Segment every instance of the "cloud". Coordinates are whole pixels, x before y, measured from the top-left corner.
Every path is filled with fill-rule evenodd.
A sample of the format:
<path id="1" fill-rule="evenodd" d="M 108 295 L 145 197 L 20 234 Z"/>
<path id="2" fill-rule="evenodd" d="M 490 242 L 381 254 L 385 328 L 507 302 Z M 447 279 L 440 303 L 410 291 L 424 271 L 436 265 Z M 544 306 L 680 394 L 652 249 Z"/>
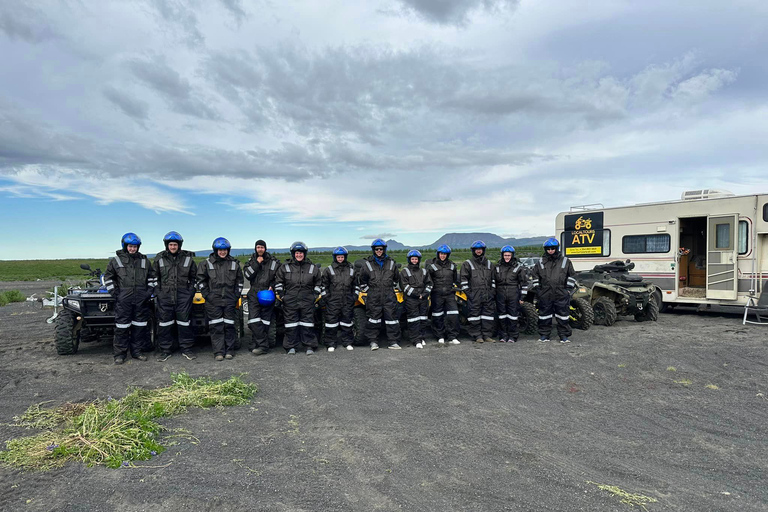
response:
<path id="1" fill-rule="evenodd" d="M 146 102 L 137 99 L 111 86 L 108 86 L 103 89 L 103 95 L 122 111 L 122 112 L 136 121 L 142 126 L 146 127 L 145 123 L 148 119 L 149 106 Z"/>
<path id="2" fill-rule="evenodd" d="M 368 239 L 372 240 L 379 239 L 383 239 L 385 240 L 389 238 L 390 239 L 395 237 L 398 235 L 391 233 L 380 233 L 382 234 L 372 235 L 368 235 L 362 236 L 359 238 L 364 239 Z"/>
<path id="3" fill-rule="evenodd" d="M 193 48 L 202 46 L 205 42 L 205 38 L 200 29 L 196 11 L 199 4 L 197 0 L 146 0 L 147 4 L 155 15 L 160 18 L 160 25 L 167 27 L 173 27 L 178 31 L 186 45 Z"/>
<path id="4" fill-rule="evenodd" d="M 218 120 L 220 116 L 199 93 L 195 92 L 187 79 L 183 77 L 169 66 L 163 57 L 157 56 L 149 59 L 135 59 L 128 61 L 127 65 L 135 77 L 165 98 L 176 112 L 207 120 Z"/>
<path id="5" fill-rule="evenodd" d="M 471 13 L 475 11 L 484 11 L 492 13 L 497 13 L 512 9 L 518 4 L 520 0 L 399 0 L 406 12 L 414 12 L 426 21 L 443 25 L 452 25 L 463 26 L 467 24 Z"/>
<path id="6" fill-rule="evenodd" d="M 18 39 L 34 44 L 59 37 L 56 31 L 51 26 L 43 12 L 29 4 L 19 1 L 11 1 L 0 4 L 0 31 L 4 32 L 10 39 Z"/>

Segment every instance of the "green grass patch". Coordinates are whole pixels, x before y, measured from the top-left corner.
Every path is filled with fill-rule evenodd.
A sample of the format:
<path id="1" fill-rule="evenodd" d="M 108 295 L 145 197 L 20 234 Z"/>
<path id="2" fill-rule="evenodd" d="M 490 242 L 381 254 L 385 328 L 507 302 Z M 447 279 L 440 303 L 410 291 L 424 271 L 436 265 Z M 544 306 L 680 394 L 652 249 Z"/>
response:
<path id="1" fill-rule="evenodd" d="M 678 380 L 674 380 L 673 382 L 684 386 L 688 386 L 692 384 L 692 381 L 689 379 L 682 379 Z"/>
<path id="2" fill-rule="evenodd" d="M 110 258 L 104 259 L 74 259 L 52 260 L 22 260 L 0 261 L 0 281 L 19 281 L 50 280 L 67 281 L 75 278 L 83 280 L 87 273 L 80 268 L 80 263 L 87 263 L 93 269 L 106 270 Z M 333 260 L 332 252 L 324 252 L 310 251 L 308 256 L 312 261 L 325 267 L 331 264 Z M 516 254 L 518 258 L 541 255 L 542 249 L 538 246 L 516 247 Z M 467 249 L 455 249 L 450 256 L 453 261 L 460 264 L 471 256 L 471 251 Z M 394 250 L 387 253 L 399 263 L 406 264 L 408 250 Z M 352 251 L 347 258 L 352 262 L 358 259 L 367 257 L 371 255 L 371 251 Z M 498 248 L 487 248 L 487 256 L 492 261 L 497 261 L 500 256 Z M 436 254 L 432 249 L 421 251 L 423 255 L 423 261 L 433 258 Z M 198 263 L 209 255 L 209 251 L 200 251 L 194 259 Z M 281 262 L 291 257 L 289 253 L 272 253 Z M 249 260 L 250 255 L 244 255 L 236 257 L 244 264 Z"/>
<path id="3" fill-rule="evenodd" d="M 674 372 L 678 370 L 673 366 L 668 366 L 667 369 L 667 371 L 671 371 Z"/>
<path id="4" fill-rule="evenodd" d="M 155 420 L 185 412 L 188 407 L 205 408 L 246 404 L 256 392 L 256 386 L 245 382 L 238 375 L 224 381 L 203 377 L 195 379 L 184 373 L 170 375 L 174 384 L 167 387 L 155 389 L 132 388 L 123 399 L 111 399 L 82 403 L 69 403 L 53 408 L 45 408 L 40 404 L 33 405 L 21 416 L 14 418 L 16 426 L 46 430 L 38 435 L 8 440 L 5 451 L 0 451 L 0 461 L 18 468 L 44 470 L 60 466 L 69 461 L 77 461 L 89 465 L 105 465 L 111 468 L 130 465 L 132 461 L 147 460 L 164 451 L 162 435 L 166 430 Z"/>
<path id="5" fill-rule="evenodd" d="M 592 484 L 596 486 L 601 490 L 607 492 L 620 499 L 620 502 L 633 507 L 638 506 L 644 510 L 647 510 L 646 505 L 649 503 L 654 503 L 658 502 L 655 498 L 646 496 L 641 494 L 630 493 L 619 488 L 620 487 L 615 486 L 600 484 L 591 481 L 587 481 L 588 484 Z"/>
<path id="6" fill-rule="evenodd" d="M 26 296 L 17 290 L 10 290 L 0 293 L 0 306 L 5 306 L 10 303 L 15 302 L 23 302 L 26 300 Z"/>
<path id="7" fill-rule="evenodd" d="M 710 384 L 705 385 L 705 388 L 712 390 L 718 390 L 720 389 L 719 386 L 710 383 Z"/>

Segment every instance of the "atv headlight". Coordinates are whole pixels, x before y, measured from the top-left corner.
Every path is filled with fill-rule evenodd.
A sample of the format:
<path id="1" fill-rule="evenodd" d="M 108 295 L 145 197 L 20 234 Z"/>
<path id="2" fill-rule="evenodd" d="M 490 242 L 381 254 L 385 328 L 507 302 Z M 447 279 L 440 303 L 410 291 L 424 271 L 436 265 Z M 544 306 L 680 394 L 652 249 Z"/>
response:
<path id="1" fill-rule="evenodd" d="M 81 311 L 80 305 L 78 300 L 68 299 L 66 301 L 66 305 L 67 305 L 72 308 L 78 310 L 76 311 Z"/>
<path id="2" fill-rule="evenodd" d="M 588 290 L 584 287 L 580 287 L 579 290 L 579 292 L 584 293 L 588 292 L 586 291 Z"/>

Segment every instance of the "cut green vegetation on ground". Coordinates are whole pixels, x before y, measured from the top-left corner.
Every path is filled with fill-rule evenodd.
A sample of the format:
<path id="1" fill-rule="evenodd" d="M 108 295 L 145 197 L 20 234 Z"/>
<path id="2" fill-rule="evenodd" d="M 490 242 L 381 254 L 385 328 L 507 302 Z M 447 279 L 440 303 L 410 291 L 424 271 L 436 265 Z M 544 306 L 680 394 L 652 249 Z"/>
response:
<path id="1" fill-rule="evenodd" d="M 256 385 L 244 382 L 238 375 L 225 381 L 217 381 L 204 377 L 195 379 L 185 373 L 171 374 L 172 386 L 156 389 L 131 388 L 128 395 L 121 399 L 111 399 L 82 403 L 69 403 L 53 408 L 41 408 L 41 404 L 33 405 L 22 415 L 15 418 L 15 426 L 46 430 L 38 435 L 8 440 L 6 450 L 0 452 L 0 461 L 15 467 L 44 470 L 60 466 L 69 461 L 78 461 L 90 466 L 100 464 L 113 468 L 130 465 L 132 461 L 147 460 L 164 451 L 162 435 L 165 429 L 155 420 L 185 412 L 188 407 L 206 408 L 247 404 L 256 391 Z"/>
<path id="2" fill-rule="evenodd" d="M 23 302 L 27 299 L 24 294 L 17 290 L 11 290 L 0 293 L 0 307 L 1 307 L 13 302 Z"/>

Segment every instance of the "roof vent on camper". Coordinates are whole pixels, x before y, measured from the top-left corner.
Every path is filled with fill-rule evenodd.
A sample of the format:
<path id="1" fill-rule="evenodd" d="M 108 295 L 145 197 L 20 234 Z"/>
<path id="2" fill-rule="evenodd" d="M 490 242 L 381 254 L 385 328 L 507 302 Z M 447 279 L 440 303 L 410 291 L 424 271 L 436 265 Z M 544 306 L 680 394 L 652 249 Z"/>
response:
<path id="1" fill-rule="evenodd" d="M 683 192 L 681 199 L 684 201 L 700 200 L 727 197 L 731 197 L 735 195 L 731 191 L 716 189 L 704 189 L 702 190 L 692 190 Z"/>

